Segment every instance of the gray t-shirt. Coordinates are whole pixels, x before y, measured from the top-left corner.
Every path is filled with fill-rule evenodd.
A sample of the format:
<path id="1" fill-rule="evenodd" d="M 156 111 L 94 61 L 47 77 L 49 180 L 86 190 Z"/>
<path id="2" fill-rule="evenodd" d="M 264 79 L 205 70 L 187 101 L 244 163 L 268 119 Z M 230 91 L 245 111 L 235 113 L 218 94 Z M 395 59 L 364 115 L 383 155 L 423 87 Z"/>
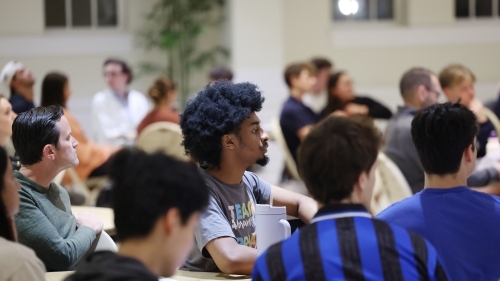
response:
<path id="1" fill-rule="evenodd" d="M 195 246 L 190 256 L 186 262 L 184 268 L 196 271 L 219 271 L 214 261 L 210 256 L 205 247 L 208 242 L 219 237 L 232 237 L 241 245 L 256 247 L 255 230 L 255 204 L 265 204 L 269 199 L 271 191 L 270 184 L 262 180 L 253 173 L 249 172 L 245 172 L 241 184 L 227 184 L 221 181 L 211 174 L 201 169 L 201 173 L 209 189 L 210 195 L 209 203 L 207 209 L 201 216 L 199 225 L 195 231 Z"/>

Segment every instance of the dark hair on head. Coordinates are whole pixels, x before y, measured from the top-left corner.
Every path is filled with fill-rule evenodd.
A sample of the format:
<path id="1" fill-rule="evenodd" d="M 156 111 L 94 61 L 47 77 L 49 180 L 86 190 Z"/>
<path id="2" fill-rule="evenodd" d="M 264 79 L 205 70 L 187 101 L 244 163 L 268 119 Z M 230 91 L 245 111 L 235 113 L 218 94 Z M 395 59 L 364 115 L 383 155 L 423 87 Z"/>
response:
<path id="1" fill-rule="evenodd" d="M 128 84 L 130 84 L 132 82 L 133 78 L 133 74 L 132 70 L 128 64 L 124 61 L 119 59 L 114 58 L 110 58 L 106 60 L 103 65 L 104 67 L 109 64 L 116 64 L 120 65 L 123 73 L 128 75 L 127 85 Z"/>
<path id="2" fill-rule="evenodd" d="M 342 110 L 348 102 L 342 101 L 336 96 L 332 94 L 333 89 L 336 87 L 342 75 L 346 74 L 346 72 L 344 71 L 339 71 L 330 75 L 328 82 L 327 90 L 328 94 L 328 100 L 327 105 L 325 109 L 325 114 L 327 115 L 332 113 L 336 111 L 337 110 Z"/>
<path id="3" fill-rule="evenodd" d="M 332 68 L 333 66 L 333 65 L 328 59 L 322 58 L 313 58 L 311 61 L 311 62 L 315 67 L 317 71 L 319 71 L 326 68 Z"/>
<path id="4" fill-rule="evenodd" d="M 53 105 L 58 105 L 66 108 L 66 101 L 64 95 L 64 88 L 68 81 L 68 77 L 61 73 L 55 72 L 51 72 L 45 76 L 42 83 L 41 104 L 42 107 Z"/>
<path id="5" fill-rule="evenodd" d="M 381 134 L 374 126 L 373 120 L 366 116 L 338 117 L 331 116 L 316 125 L 301 144 L 298 151 L 298 167 L 299 173 L 312 197 L 317 201 L 323 204 L 337 202 L 349 197 L 353 191 L 353 187 L 363 172 L 368 174 L 376 161 L 382 140 Z"/>
<path id="6" fill-rule="evenodd" d="M 233 72 L 228 68 L 223 66 L 219 66 L 211 69 L 209 73 L 209 78 L 211 81 L 215 81 L 224 80 L 232 81 L 233 77 Z"/>
<path id="7" fill-rule="evenodd" d="M 291 82 L 292 77 L 296 77 L 300 76 L 301 72 L 305 70 L 309 71 L 310 75 L 315 75 L 316 71 L 316 69 L 314 65 L 310 63 L 295 63 L 288 65 L 285 69 L 284 74 L 284 78 L 287 85 L 290 89 L 292 87 Z"/>
<path id="8" fill-rule="evenodd" d="M 253 112 L 257 112 L 261 110 L 264 99 L 256 85 L 248 83 L 243 83 L 233 84 L 227 81 L 220 81 L 206 87 L 196 95 L 197 96 L 188 102 L 181 117 L 180 124 L 184 139 L 183 144 L 185 148 L 187 155 L 189 155 L 204 167 L 214 166 L 216 167 L 220 166 L 220 157 L 222 150 L 222 146 L 221 139 L 223 135 L 233 133 L 238 134 L 242 123 Z"/>
<path id="9" fill-rule="evenodd" d="M 148 94 L 153 100 L 156 105 L 160 103 L 171 91 L 175 91 L 176 89 L 176 84 L 169 78 L 165 76 L 157 79 L 151 87 L 148 92 Z"/>
<path id="10" fill-rule="evenodd" d="M 179 210 L 181 221 L 185 224 L 194 212 L 202 212 L 208 203 L 209 193 L 204 181 L 199 173 L 195 164 L 181 162 L 161 153 L 149 154 L 136 148 L 124 148 L 111 157 L 109 174 L 112 184 L 112 204 L 115 216 L 115 225 L 119 239 L 124 239 L 147 236 L 152 230 L 157 220 L 171 209 L 175 208 Z"/>
<path id="11" fill-rule="evenodd" d="M 32 165 L 42 161 L 43 149 L 46 145 L 52 144 L 58 149 L 60 132 L 56 124 L 63 115 L 62 107 L 58 105 L 53 105 L 51 106 L 34 108 L 22 113 L 15 118 L 12 129 L 13 130 L 12 141 L 19 158 L 22 165 Z"/>
<path id="12" fill-rule="evenodd" d="M 4 199 L 1 195 L 3 194 L 3 189 L 5 188 L 4 183 L 5 185 L 4 178 L 6 171 L 7 173 L 7 168 L 10 162 L 6 150 L 0 145 L 0 174 L 1 178 L 0 183 L 0 236 L 7 240 L 11 241 L 15 241 L 14 229 L 12 229 L 13 226 L 8 216 L 8 211 L 5 206 Z"/>
<path id="13" fill-rule="evenodd" d="M 413 68 L 405 72 L 402 77 L 399 84 L 400 92 L 404 100 L 412 98 L 417 88 L 422 85 L 428 90 L 432 89 L 431 75 L 434 75 L 432 71 L 424 68 L 416 67 L 418 68 Z"/>
<path id="14" fill-rule="evenodd" d="M 459 170 L 464 151 L 470 144 L 475 150 L 475 145 L 474 140 L 478 132 L 478 128 L 475 114 L 466 107 L 458 103 L 448 103 L 433 105 L 418 112 L 414 118 L 411 125 L 411 130 L 412 138 L 424 170 L 428 174 L 442 175 L 455 173 Z"/>

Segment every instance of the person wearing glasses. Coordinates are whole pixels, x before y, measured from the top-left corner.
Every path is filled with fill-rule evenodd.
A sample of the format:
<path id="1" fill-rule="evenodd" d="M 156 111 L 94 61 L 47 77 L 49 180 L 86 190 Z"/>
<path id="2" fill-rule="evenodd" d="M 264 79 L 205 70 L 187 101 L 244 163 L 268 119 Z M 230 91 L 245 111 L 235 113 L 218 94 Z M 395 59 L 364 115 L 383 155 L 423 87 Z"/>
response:
<path id="1" fill-rule="evenodd" d="M 95 94 L 92 101 L 92 129 L 94 140 L 98 143 L 118 146 L 132 144 L 137 134 L 136 128 L 149 111 L 149 104 L 147 98 L 140 92 L 130 89 L 129 85 L 132 80 L 133 76 L 131 68 L 124 61 L 117 59 L 109 59 L 104 62 L 104 75 L 108 88 Z"/>
<path id="2" fill-rule="evenodd" d="M 400 81 L 400 92 L 405 105 L 399 107 L 397 112 L 388 124 L 384 135 L 386 142 L 383 151 L 400 169 L 411 188 L 413 193 L 420 192 L 424 187 L 424 171 L 412 139 L 411 132 L 411 123 L 417 111 L 438 103 L 441 90 L 440 84 L 435 74 L 431 71 L 424 68 L 416 67 L 405 72 Z M 494 161 L 488 164 L 482 165 L 481 169 L 476 169 L 468 179 L 468 186 L 475 187 L 485 186 L 491 181 L 499 178 L 500 165 Z"/>

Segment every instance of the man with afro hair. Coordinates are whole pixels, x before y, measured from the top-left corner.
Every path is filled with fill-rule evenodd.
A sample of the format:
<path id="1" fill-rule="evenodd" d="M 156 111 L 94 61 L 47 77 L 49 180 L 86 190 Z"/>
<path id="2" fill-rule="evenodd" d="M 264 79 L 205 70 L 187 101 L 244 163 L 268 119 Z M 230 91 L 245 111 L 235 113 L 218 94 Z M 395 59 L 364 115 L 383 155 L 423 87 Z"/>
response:
<path id="1" fill-rule="evenodd" d="M 196 246 L 185 265 L 186 269 L 200 271 L 221 271 L 225 273 L 250 274 L 257 257 L 254 214 L 256 204 L 269 204 L 272 196 L 274 206 L 286 206 L 288 215 L 298 217 L 307 224 L 317 211 L 317 204 L 310 198 L 271 185 L 245 169 L 254 164 L 265 165 L 270 161 L 266 155 L 268 136 L 260 126 L 260 120 L 256 114 L 261 110 L 264 99 L 256 86 L 249 83 L 232 84 L 226 81 L 220 81 L 208 86 L 187 104 L 180 123 L 184 139 L 183 143 L 187 154 L 202 167 L 200 171 L 205 180 L 210 192 L 209 205 L 200 218 L 200 224 L 195 231 Z"/>

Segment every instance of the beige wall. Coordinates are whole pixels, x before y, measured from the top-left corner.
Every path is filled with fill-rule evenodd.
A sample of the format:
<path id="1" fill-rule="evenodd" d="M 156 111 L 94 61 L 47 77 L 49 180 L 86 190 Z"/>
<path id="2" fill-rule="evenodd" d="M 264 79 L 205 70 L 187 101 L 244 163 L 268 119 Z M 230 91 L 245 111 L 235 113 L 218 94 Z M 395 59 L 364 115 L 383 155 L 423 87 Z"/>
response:
<path id="1" fill-rule="evenodd" d="M 43 5 L 43 1 L 39 0 L 0 0 L 0 37 L 5 36 L 36 35 L 40 34 L 44 31 Z"/>

